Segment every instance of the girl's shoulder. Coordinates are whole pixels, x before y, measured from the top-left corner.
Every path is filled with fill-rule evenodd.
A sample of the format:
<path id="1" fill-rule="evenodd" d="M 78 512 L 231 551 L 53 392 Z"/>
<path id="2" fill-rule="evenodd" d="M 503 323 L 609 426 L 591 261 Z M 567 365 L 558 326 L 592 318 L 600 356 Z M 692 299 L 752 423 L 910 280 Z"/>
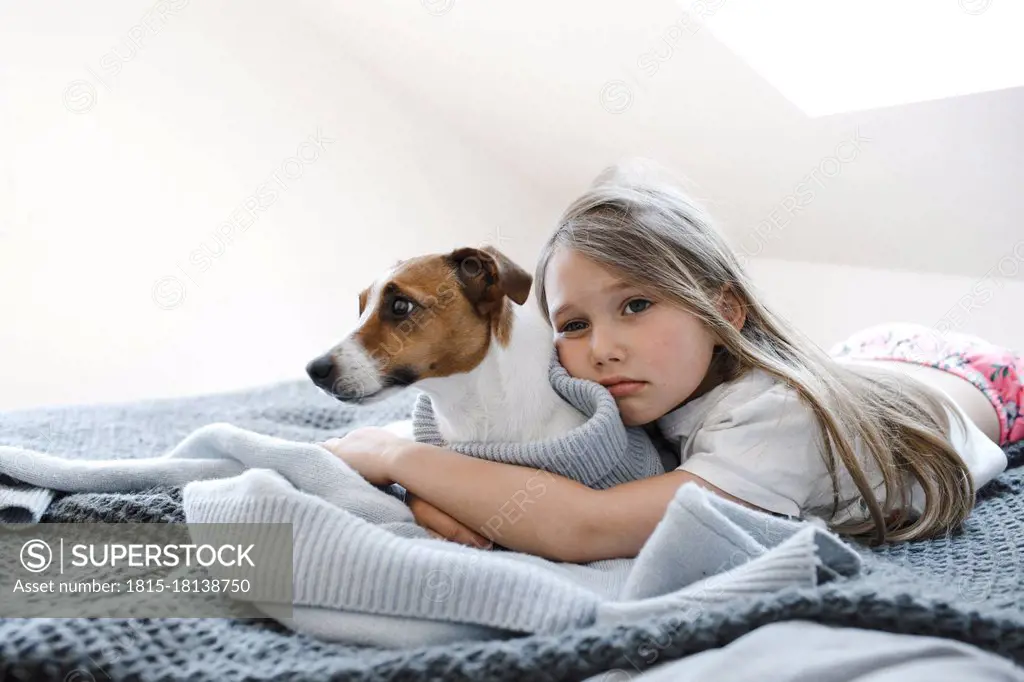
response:
<path id="1" fill-rule="evenodd" d="M 800 516 L 808 500 L 815 496 L 821 484 L 829 481 L 820 447 L 820 427 L 813 411 L 787 383 L 762 370 L 749 370 L 741 376 L 718 386 L 699 398 L 704 402 L 672 420 L 666 418 L 662 431 L 669 441 L 678 444 L 680 464 L 676 468 L 699 477 L 729 494 L 768 511 L 793 516 Z M 665 426 L 674 429 L 666 434 Z"/>
<path id="2" fill-rule="evenodd" d="M 811 409 L 799 397 L 799 393 L 785 382 L 758 368 L 750 368 L 734 379 L 720 384 L 703 395 L 685 404 L 658 420 L 658 425 L 664 435 L 679 438 L 687 437 L 697 429 L 718 429 L 763 423 L 777 428 L 781 426 L 780 420 L 785 416 L 786 425 L 803 431 L 810 425 L 816 423 Z"/>
<path id="3" fill-rule="evenodd" d="M 783 429 L 795 432 L 799 438 L 818 428 L 818 421 L 811 407 L 801 399 L 798 391 L 782 380 L 761 369 L 755 368 L 746 371 L 740 377 L 721 386 L 723 390 L 714 405 L 709 405 L 706 427 L 712 429 L 724 429 L 734 427 L 757 427 L 757 430 L 770 429 L 777 434 Z"/>

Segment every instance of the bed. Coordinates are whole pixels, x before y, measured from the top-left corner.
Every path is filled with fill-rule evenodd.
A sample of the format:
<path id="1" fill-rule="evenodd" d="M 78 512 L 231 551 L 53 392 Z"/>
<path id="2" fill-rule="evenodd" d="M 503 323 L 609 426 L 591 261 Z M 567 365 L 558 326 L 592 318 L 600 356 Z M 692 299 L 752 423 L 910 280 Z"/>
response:
<path id="1" fill-rule="evenodd" d="M 684 619 L 655 617 L 627 625 L 601 626 L 559 634 L 398 650 L 340 645 L 293 633 L 270 619 L 0 619 L 0 678 L 32 680 L 266 680 L 298 679 L 395 680 L 581 680 L 610 670 L 634 676 L 659 664 L 730 643 L 766 624 L 794 620 L 955 639 L 1024 664 L 1024 442 L 1007 448 L 1011 468 L 979 493 L 979 504 L 962 533 L 933 540 L 871 549 L 857 547 L 866 567 L 860 576 L 815 587 L 786 589 L 767 597 L 739 599 Z M 72 458 L 101 459 L 159 456 L 196 429 L 212 422 L 226 422 L 269 435 L 309 442 L 320 441 L 363 425 L 378 425 L 408 417 L 418 393 L 412 388 L 374 405 L 352 406 L 334 402 L 307 382 L 298 381 L 200 397 L 0 412 L 0 444 L 20 446 Z M 125 522 L 182 523 L 181 489 L 165 487 L 132 493 L 59 495 L 41 520 L 50 523 Z"/>

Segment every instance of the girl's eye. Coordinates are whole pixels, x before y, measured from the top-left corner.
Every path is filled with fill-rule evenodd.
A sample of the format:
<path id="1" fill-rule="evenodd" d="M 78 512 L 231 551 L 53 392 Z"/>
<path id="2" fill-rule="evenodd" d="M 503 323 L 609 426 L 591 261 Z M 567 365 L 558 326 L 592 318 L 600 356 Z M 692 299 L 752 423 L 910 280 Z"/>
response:
<path id="1" fill-rule="evenodd" d="M 400 298 L 395 298 L 391 305 L 391 312 L 398 317 L 403 317 L 409 315 L 413 309 L 414 305 L 409 299 Z"/>
<path id="2" fill-rule="evenodd" d="M 633 299 L 626 304 L 626 309 L 631 311 L 631 306 L 638 303 L 645 304 L 640 310 L 632 309 L 632 313 L 637 313 L 642 312 L 652 305 L 654 304 L 650 301 L 645 299 Z"/>
<path id="3" fill-rule="evenodd" d="M 571 321 L 562 326 L 560 332 L 566 332 L 579 331 L 579 329 L 571 329 L 572 325 L 577 324 L 583 325 L 584 323 L 577 321 Z"/>

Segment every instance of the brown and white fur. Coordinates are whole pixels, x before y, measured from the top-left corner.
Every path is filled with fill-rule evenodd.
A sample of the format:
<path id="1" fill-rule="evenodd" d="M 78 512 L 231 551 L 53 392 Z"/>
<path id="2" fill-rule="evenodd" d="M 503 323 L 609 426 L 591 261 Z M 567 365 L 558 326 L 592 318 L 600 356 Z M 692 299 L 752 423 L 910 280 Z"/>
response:
<path id="1" fill-rule="evenodd" d="M 533 277 L 494 248 L 459 248 L 447 254 L 429 254 L 401 261 L 359 295 L 359 319 L 356 328 L 329 351 L 306 365 L 309 376 L 322 390 L 344 402 L 375 402 L 408 385 L 429 394 L 442 437 L 447 441 L 524 442 L 558 436 L 583 423 L 586 418 L 554 391 L 549 381 L 549 364 L 553 346 L 551 331 L 536 306 L 527 304 Z M 395 432 L 411 439 L 411 421 L 388 425 Z"/>

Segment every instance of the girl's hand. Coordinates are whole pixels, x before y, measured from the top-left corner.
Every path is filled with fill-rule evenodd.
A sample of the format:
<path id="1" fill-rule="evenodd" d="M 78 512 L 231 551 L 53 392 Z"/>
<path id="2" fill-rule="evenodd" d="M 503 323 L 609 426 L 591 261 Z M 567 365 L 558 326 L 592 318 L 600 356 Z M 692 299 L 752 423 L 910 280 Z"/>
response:
<path id="1" fill-rule="evenodd" d="M 396 482 L 396 457 L 399 446 L 407 441 L 380 427 L 363 427 L 354 429 L 341 438 L 333 438 L 317 444 L 341 459 L 373 485 L 388 485 Z M 472 530 L 438 508 L 407 492 L 406 501 L 417 523 L 435 537 L 483 549 L 489 549 L 494 546 L 490 540 Z"/>
<path id="2" fill-rule="evenodd" d="M 354 429 L 341 438 L 333 438 L 317 444 L 341 459 L 373 485 L 389 485 L 395 482 L 393 475 L 395 454 L 398 446 L 405 441 L 386 429 L 378 427 L 363 427 Z"/>
<path id="3" fill-rule="evenodd" d="M 406 500 L 418 525 L 424 527 L 429 533 L 435 537 L 482 549 L 490 549 L 494 546 L 490 540 L 472 530 L 444 512 L 425 501 L 407 492 Z"/>

